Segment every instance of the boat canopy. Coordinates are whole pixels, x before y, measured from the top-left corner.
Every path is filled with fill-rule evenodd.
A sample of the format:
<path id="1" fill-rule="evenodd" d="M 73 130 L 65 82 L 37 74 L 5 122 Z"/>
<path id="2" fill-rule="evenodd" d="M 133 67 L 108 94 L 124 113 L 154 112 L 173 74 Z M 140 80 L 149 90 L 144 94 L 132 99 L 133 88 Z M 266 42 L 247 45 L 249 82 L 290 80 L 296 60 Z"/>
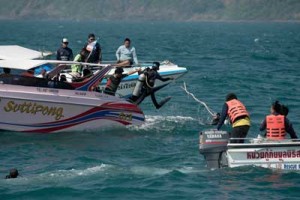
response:
<path id="1" fill-rule="evenodd" d="M 0 45 L 0 59 L 4 60 L 5 59 L 37 59 L 46 57 L 51 55 L 53 53 L 49 52 L 42 52 L 19 46 L 20 45 Z"/>
<path id="2" fill-rule="evenodd" d="M 53 64 L 60 65 L 58 64 L 65 65 L 74 65 L 72 64 L 81 65 L 85 65 L 94 66 L 105 67 L 109 65 L 105 64 L 85 63 L 69 61 L 48 60 L 38 60 L 16 59 L 14 60 L 0 60 L 0 67 L 3 68 L 18 69 L 23 70 L 27 70 L 47 64 Z"/>

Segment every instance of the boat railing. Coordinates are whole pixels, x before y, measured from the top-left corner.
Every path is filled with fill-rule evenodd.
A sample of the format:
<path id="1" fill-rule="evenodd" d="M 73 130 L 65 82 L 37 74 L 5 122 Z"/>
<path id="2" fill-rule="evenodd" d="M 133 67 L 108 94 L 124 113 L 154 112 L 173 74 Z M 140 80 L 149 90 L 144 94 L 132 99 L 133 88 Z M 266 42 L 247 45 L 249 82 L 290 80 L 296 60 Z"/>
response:
<path id="1" fill-rule="evenodd" d="M 230 145 L 239 144 L 237 145 L 244 144 L 254 144 L 271 143 L 290 143 L 299 142 L 300 144 L 300 139 L 290 139 L 278 140 L 265 138 L 261 136 L 256 137 L 258 138 L 229 138 L 228 144 Z M 237 141 L 243 141 L 243 143 L 237 143 Z"/>

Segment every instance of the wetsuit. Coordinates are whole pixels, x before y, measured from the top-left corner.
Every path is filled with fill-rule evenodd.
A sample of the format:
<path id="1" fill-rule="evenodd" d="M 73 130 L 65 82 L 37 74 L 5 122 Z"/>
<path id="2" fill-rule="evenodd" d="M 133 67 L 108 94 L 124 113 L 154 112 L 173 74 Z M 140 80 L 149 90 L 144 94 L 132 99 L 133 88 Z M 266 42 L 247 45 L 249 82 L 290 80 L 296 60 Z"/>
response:
<path id="1" fill-rule="evenodd" d="M 156 108 L 158 109 L 164 105 L 165 103 L 171 99 L 171 97 L 169 97 L 163 100 L 162 102 L 158 103 L 155 97 L 155 95 L 152 89 L 153 85 L 154 87 L 155 81 L 156 79 L 160 80 L 164 82 L 166 81 L 173 80 L 170 78 L 165 78 L 161 77 L 159 73 L 155 70 L 151 69 L 146 69 L 144 72 L 144 73 L 146 77 L 146 81 L 143 86 L 141 94 L 139 97 L 133 96 L 130 99 L 138 105 L 145 99 L 146 95 L 147 97 L 150 93 L 152 101 Z"/>
<path id="2" fill-rule="evenodd" d="M 297 139 L 298 138 L 295 131 L 294 130 L 292 124 L 288 119 L 289 118 L 284 117 L 284 119 L 285 131 L 291 135 L 289 136 L 293 139 Z M 260 127 L 260 131 L 264 131 L 266 128 L 267 126 L 266 119 L 266 117 Z M 275 116 L 279 115 L 278 113 L 274 113 Z M 265 135 L 266 137 L 266 134 Z"/>
<path id="3" fill-rule="evenodd" d="M 57 54 L 56 59 L 59 60 L 65 61 L 69 61 L 73 60 L 73 54 L 72 49 L 71 49 L 68 47 L 64 48 L 62 47 L 57 50 Z"/>

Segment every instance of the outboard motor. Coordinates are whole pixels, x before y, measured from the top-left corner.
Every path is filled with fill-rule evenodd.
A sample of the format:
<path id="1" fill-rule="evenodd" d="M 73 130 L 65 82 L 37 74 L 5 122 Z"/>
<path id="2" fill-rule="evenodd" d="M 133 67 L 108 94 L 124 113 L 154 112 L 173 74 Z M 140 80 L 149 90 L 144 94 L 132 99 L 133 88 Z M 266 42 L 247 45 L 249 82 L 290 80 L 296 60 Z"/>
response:
<path id="1" fill-rule="evenodd" d="M 201 153 L 204 157 L 206 161 L 208 169 L 209 168 L 219 168 L 224 167 L 228 165 L 226 155 L 225 153 L 227 149 L 227 145 L 229 140 L 229 133 L 226 131 L 211 130 L 208 130 L 200 132 L 199 137 L 199 147 L 200 155 Z"/>

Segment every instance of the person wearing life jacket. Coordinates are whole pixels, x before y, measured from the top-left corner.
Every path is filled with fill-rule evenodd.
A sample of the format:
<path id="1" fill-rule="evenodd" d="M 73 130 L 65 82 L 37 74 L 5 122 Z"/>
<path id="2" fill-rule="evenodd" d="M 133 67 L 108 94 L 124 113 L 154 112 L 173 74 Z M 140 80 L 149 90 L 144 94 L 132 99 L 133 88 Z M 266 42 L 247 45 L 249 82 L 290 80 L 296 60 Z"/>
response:
<path id="1" fill-rule="evenodd" d="M 236 95 L 233 93 L 229 93 L 226 97 L 226 102 L 224 103 L 220 119 L 217 125 L 217 128 L 219 131 L 228 116 L 232 125 L 231 138 L 240 138 L 242 139 L 231 140 L 231 143 L 244 143 L 244 138 L 246 137 L 250 127 L 250 117 L 248 112 L 246 108 L 242 102 L 238 100 Z"/>
<path id="2" fill-rule="evenodd" d="M 163 105 L 171 99 L 171 97 L 168 97 L 163 100 L 159 103 L 157 101 L 154 94 L 155 93 L 154 88 L 156 78 L 157 79 L 161 81 L 166 82 L 164 81 L 174 80 L 172 77 L 168 78 L 162 78 L 158 72 L 160 66 L 160 62 L 153 62 L 153 65 L 151 69 L 150 68 L 146 68 L 139 76 L 137 83 L 133 91 L 133 93 L 131 97 L 130 96 L 130 101 L 138 105 L 149 95 L 151 95 L 151 98 L 153 103 L 157 109 L 161 108 Z"/>
<path id="3" fill-rule="evenodd" d="M 130 75 L 140 71 L 141 69 L 139 68 L 135 70 L 128 72 L 128 74 L 123 74 L 124 71 L 123 68 L 119 67 L 118 66 L 115 70 L 114 74 L 108 78 L 104 92 L 105 93 L 111 95 L 115 95 L 116 92 L 120 83 L 121 83 L 122 79 Z"/>
<path id="4" fill-rule="evenodd" d="M 286 106 L 282 105 L 277 101 L 276 101 L 272 104 L 271 109 L 271 114 L 267 116 L 266 117 L 260 127 L 260 131 L 262 131 L 266 130 L 266 135 L 265 133 L 266 138 L 273 140 L 281 140 L 285 139 L 286 133 L 286 132 L 290 134 L 291 139 L 296 139 L 298 138 L 294 130 L 292 125 L 286 116 L 287 116 L 289 110 Z"/>
<path id="5" fill-rule="evenodd" d="M 72 65 L 71 66 L 71 75 L 75 77 L 80 77 L 82 73 L 82 70 L 83 66 L 78 64 L 74 64 Z M 87 50 L 84 48 L 82 49 L 81 49 L 80 53 L 76 55 L 73 61 L 76 62 L 85 62 L 86 58 L 86 57 L 88 54 Z"/>

